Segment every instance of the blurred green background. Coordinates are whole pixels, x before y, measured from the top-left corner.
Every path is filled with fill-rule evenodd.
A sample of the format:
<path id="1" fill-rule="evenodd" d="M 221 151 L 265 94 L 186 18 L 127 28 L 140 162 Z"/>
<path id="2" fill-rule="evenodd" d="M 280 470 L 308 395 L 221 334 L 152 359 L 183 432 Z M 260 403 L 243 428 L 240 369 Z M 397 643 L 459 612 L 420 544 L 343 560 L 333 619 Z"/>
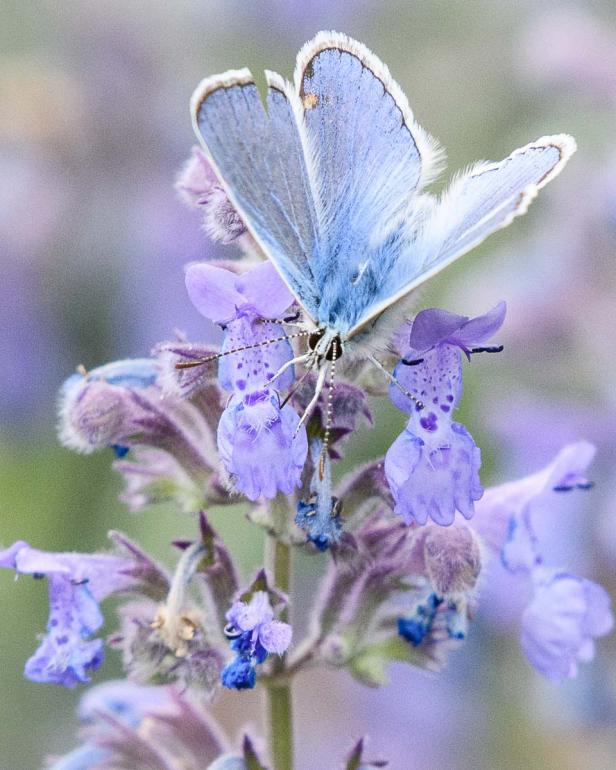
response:
<path id="1" fill-rule="evenodd" d="M 105 548 L 107 529 L 118 527 L 170 564 L 169 540 L 194 533 L 192 519 L 162 507 L 132 516 L 116 501 L 121 482 L 110 469 L 110 456 L 77 457 L 56 445 L 54 393 L 78 362 L 90 367 L 124 356 L 142 356 L 179 326 L 195 340 L 212 334 L 185 297 L 182 266 L 189 261 L 221 254 L 200 232 L 198 220 L 176 200 L 172 181 L 194 142 L 187 108 L 192 89 L 204 75 L 248 65 L 256 74 L 266 67 L 291 75 L 297 49 L 319 29 L 337 29 L 363 41 L 385 61 L 408 96 L 418 121 L 446 146 L 451 172 L 479 159 L 497 159 L 542 134 L 565 131 L 576 136 L 580 149 L 564 175 L 544 192 L 529 214 L 433 281 L 420 302 L 475 316 L 506 298 L 510 313 L 502 336 L 507 352 L 497 360 L 480 360 L 467 370 L 462 415 L 484 452 L 483 482 L 504 480 L 548 461 L 562 442 L 583 436 L 597 442 L 596 490 L 569 511 L 570 550 L 585 574 L 615 588 L 616 540 L 615 473 L 616 437 L 614 256 L 616 252 L 616 9 L 611 2 L 398 1 L 192 0 L 167 2 L 68 0 L 60 2 L 3 1 L 0 14 L 0 544 L 22 538 L 46 550 Z M 514 625 L 492 623 L 487 614 L 440 679 L 396 669 L 396 684 L 379 693 L 363 690 L 343 676 L 301 680 L 298 689 L 300 769 L 333 767 L 352 740 L 368 731 L 374 755 L 390 755 L 393 770 L 457 768 L 610 768 L 616 766 L 614 641 L 600 641 L 598 659 L 564 687 L 544 682 L 522 660 Z M 74 746 L 74 706 L 80 693 L 24 681 L 21 670 L 47 620 L 47 595 L 40 582 L 1 573 L 0 770 L 39 768 L 42 755 Z M 376 428 L 353 437 L 344 465 L 383 453 L 405 418 L 388 405 L 378 405 Z M 259 563 L 260 537 L 237 510 L 214 518 L 249 571 Z M 119 674 L 118 661 L 110 654 L 96 682 Z M 256 698 L 250 695 L 236 718 L 256 719 Z M 303 560 L 299 567 L 307 573 L 323 568 L 323 559 Z M 235 694 L 216 707 L 237 710 Z M 326 759 L 313 765 L 316 743 Z"/>

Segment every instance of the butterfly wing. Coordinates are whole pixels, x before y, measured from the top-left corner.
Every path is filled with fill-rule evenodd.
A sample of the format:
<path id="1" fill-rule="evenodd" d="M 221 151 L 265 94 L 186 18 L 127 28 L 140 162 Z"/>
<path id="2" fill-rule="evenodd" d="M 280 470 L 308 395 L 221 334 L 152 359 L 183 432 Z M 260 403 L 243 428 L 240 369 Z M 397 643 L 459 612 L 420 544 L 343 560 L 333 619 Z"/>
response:
<path id="1" fill-rule="evenodd" d="M 350 337 L 362 330 L 389 307 L 415 288 L 484 240 L 488 235 L 510 224 L 514 218 L 526 212 L 530 203 L 540 189 L 558 174 L 576 149 L 575 141 L 566 134 L 542 138 L 514 152 L 500 163 L 478 164 L 456 180 L 438 201 L 422 227 L 415 233 L 409 233 L 409 239 L 384 287 L 382 300 L 374 304 L 351 332 Z"/>
<path id="2" fill-rule="evenodd" d="M 292 90 L 276 73 L 268 73 L 267 112 L 264 107 L 251 73 L 246 68 L 205 79 L 194 92 L 191 105 L 194 126 L 229 196 L 254 238 L 275 265 L 293 293 L 310 317 L 316 318 L 319 301 L 311 266 L 319 250 L 315 201 L 300 134 L 295 117 Z"/>
<path id="3" fill-rule="evenodd" d="M 317 322 L 346 332 L 366 310 L 395 260 L 397 244 L 389 245 L 387 238 L 405 216 L 415 189 L 431 178 L 439 157 L 433 141 L 416 125 L 406 99 L 384 65 L 362 45 L 337 33 L 319 33 L 298 55 L 294 89 L 275 73 L 266 72 L 268 87 L 266 113 L 249 70 L 234 71 L 203 80 L 191 100 L 194 125 L 232 201 L 255 239 L 269 256 L 304 309 Z"/>
<path id="4" fill-rule="evenodd" d="M 319 321 L 342 330 L 350 328 L 362 314 L 391 268 L 396 256 L 395 244 L 389 243 L 389 238 L 406 216 L 415 192 L 435 174 L 441 156 L 433 140 L 416 124 L 406 98 L 383 63 L 364 46 L 341 34 L 321 32 L 300 51 L 295 72 L 295 87 L 301 101 L 308 152 L 318 185 L 320 228 L 323 246 L 314 260 L 312 267 L 320 298 Z"/>

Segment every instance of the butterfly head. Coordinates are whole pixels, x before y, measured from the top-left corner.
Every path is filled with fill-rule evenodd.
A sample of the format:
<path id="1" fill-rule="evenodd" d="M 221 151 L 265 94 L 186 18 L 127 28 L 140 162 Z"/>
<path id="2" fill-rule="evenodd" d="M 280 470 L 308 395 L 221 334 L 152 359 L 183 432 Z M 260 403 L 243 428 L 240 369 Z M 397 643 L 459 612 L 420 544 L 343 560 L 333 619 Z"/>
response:
<path id="1" fill-rule="evenodd" d="M 330 328 L 325 327 L 318 329 L 310 334 L 308 341 L 308 347 L 313 362 L 312 366 L 318 367 L 325 362 L 331 362 L 340 358 L 344 350 L 344 342 L 340 334 L 336 331 Z"/>

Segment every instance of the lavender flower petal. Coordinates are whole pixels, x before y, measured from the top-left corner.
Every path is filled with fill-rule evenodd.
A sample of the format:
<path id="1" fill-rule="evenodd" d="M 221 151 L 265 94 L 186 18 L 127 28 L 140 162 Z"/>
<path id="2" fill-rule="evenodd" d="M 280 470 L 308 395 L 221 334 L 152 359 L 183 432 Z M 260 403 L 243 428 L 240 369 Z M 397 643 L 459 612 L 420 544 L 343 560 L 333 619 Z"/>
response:
<path id="1" fill-rule="evenodd" d="M 252 306 L 258 315 L 266 319 L 278 319 L 290 306 L 294 302 L 294 298 L 275 267 L 271 261 L 267 260 L 248 271 L 236 276 L 236 286 L 241 295 L 245 298 L 245 302 Z"/>
<path id="2" fill-rule="evenodd" d="M 447 432 L 442 431 L 442 444 L 432 444 L 415 435 L 407 428 L 396 440 L 387 453 L 385 460 L 385 471 L 395 503 L 394 511 L 409 525 L 414 521 L 424 525 L 430 517 L 435 523 L 445 526 L 453 524 L 456 509 L 469 520 L 474 514 L 474 501 L 480 499 L 483 491 L 479 480 L 480 452 L 470 435 L 463 426 L 453 422 Z"/>
<path id="3" fill-rule="evenodd" d="M 301 482 L 301 475 L 308 449 L 306 433 L 304 425 L 295 436 L 299 420 L 298 416 L 288 404 L 280 410 L 277 395 L 266 392 L 248 403 L 233 397 L 222 415 L 218 431 L 218 446 L 220 459 L 230 476 L 235 488 L 253 501 L 263 497 L 271 499 L 279 492 L 290 495 Z"/>
<path id="4" fill-rule="evenodd" d="M 54 683 L 72 687 L 81 682 L 89 682 L 89 671 L 98 669 L 103 659 L 103 641 L 88 639 L 103 625 L 103 617 L 97 603 L 115 592 L 124 591 L 136 585 L 138 581 L 130 573 L 132 560 L 109 554 L 48 553 L 34 549 L 22 540 L 0 554 L 0 566 L 13 568 L 20 574 L 47 575 L 49 587 L 50 611 L 46 634 L 37 650 L 25 664 L 25 676 L 33 681 Z"/>
<path id="5" fill-rule="evenodd" d="M 505 302 L 501 302 L 485 314 L 472 319 L 435 308 L 422 311 L 413 320 L 408 342 L 408 346 L 417 356 L 439 345 L 444 344 L 456 345 L 465 351 L 472 346 L 485 341 L 498 331 L 503 324 L 506 312 L 506 306 Z"/>
<path id="6" fill-rule="evenodd" d="M 413 320 L 407 347 L 419 354 L 426 351 L 447 340 L 452 334 L 460 329 L 463 325 L 469 321 L 468 317 L 455 314 L 444 310 L 434 308 L 420 311 Z"/>
<path id="7" fill-rule="evenodd" d="M 185 283 L 189 298 L 198 311 L 203 315 L 216 323 L 224 324 L 232 320 L 236 314 L 236 309 L 245 304 L 245 299 L 236 288 L 236 276 L 232 271 L 206 263 L 198 263 L 187 266 L 185 277 Z"/>
<path id="8" fill-rule="evenodd" d="M 596 450 L 589 442 L 578 442 L 566 446 L 561 450 L 552 462 L 540 471 L 520 479 L 487 489 L 477 509 L 473 522 L 473 527 L 492 550 L 498 553 L 507 540 L 509 533 L 509 523 L 512 517 L 518 520 L 529 507 L 539 504 L 543 499 L 556 498 L 559 493 L 553 489 L 573 488 L 576 484 L 586 484 L 585 470 L 590 465 Z"/>
<path id="9" fill-rule="evenodd" d="M 594 639 L 609 632 L 614 625 L 609 596 L 601 587 L 590 581 L 581 579 L 564 572 L 552 572 L 541 576 L 537 583 L 533 599 L 522 616 L 522 647 L 528 659 L 535 668 L 550 679 L 560 680 L 577 676 L 578 663 L 590 661 L 594 656 Z"/>
<path id="10" fill-rule="evenodd" d="M 262 625 L 259 630 L 259 641 L 268 653 L 281 655 L 286 651 L 290 644 L 292 636 L 292 630 L 289 624 L 279 621 L 272 621 Z"/>

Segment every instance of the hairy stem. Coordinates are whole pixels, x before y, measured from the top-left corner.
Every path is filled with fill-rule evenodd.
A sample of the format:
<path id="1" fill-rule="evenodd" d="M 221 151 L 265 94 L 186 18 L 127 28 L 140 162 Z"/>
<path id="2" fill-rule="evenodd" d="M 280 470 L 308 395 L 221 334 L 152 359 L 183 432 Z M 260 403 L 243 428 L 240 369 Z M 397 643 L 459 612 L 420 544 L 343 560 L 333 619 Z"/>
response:
<path id="1" fill-rule="evenodd" d="M 267 682 L 266 699 L 268 740 L 272 762 L 272 770 L 293 770 L 293 732 L 291 679 L 284 676 L 286 661 L 284 656 L 274 658 L 272 668 L 272 679 Z M 265 549 L 265 563 L 268 576 L 275 588 L 288 595 L 290 591 L 291 575 L 291 550 L 289 545 L 281 539 L 286 534 L 291 513 L 286 499 L 280 495 L 273 501 L 271 510 L 274 530 L 278 536 L 267 535 Z M 287 621 L 289 612 L 286 606 L 280 616 L 282 620 Z"/>

